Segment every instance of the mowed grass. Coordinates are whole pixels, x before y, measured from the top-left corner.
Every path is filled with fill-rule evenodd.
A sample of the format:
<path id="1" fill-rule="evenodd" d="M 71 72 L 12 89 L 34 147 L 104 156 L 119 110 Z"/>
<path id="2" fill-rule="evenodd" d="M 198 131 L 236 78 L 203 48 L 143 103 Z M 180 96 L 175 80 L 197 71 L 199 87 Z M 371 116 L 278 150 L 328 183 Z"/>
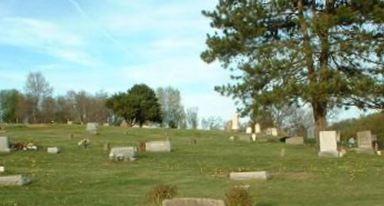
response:
<path id="1" fill-rule="evenodd" d="M 318 158 L 315 148 L 308 146 L 294 146 L 277 143 L 258 142 L 254 143 L 228 141 L 230 133 L 214 131 L 148 129 L 126 129 L 115 127 L 102 127 L 99 136 L 91 136 L 86 133 L 84 126 L 55 125 L 43 127 L 21 127 L 7 128 L 7 135 L 12 142 L 33 142 L 42 147 L 57 146 L 63 150 L 60 154 L 48 154 L 45 150 L 13 152 L 9 154 L 0 154 L 0 165 L 6 166 L 6 173 L 1 175 L 24 174 L 32 178 L 32 183 L 22 187 L 0 187 L 0 205 L 150 205 L 146 198 L 147 192 L 157 184 L 177 185 L 178 197 L 204 197 L 224 199 L 226 193 L 233 185 L 248 184 L 256 206 L 323 205 L 384 205 L 384 157 L 350 153 L 339 159 Z M 137 162 L 112 162 L 108 160 L 108 152 L 103 150 L 103 146 L 107 141 L 113 146 L 122 146 L 137 145 L 140 141 L 164 139 L 171 139 L 173 149 L 172 153 L 140 153 Z M 228 180 L 229 171 L 253 171 L 255 170 L 266 170 L 274 176 L 268 181 L 253 181 L 237 182 Z M 85 137 L 91 137 L 91 146 L 87 149 L 79 148 L 76 143 Z M 285 149 L 285 157 L 280 156 L 282 149 Z M 70 133 L 76 136 L 72 139 L 68 137 Z M 192 144 L 192 139 L 196 139 L 198 144 Z"/>

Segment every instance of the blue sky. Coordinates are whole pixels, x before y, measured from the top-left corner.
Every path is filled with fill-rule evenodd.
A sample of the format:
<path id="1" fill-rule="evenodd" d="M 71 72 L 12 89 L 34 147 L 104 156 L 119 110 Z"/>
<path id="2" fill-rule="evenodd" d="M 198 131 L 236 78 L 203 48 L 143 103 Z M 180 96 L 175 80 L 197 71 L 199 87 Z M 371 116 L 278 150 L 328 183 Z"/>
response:
<path id="1" fill-rule="evenodd" d="M 223 84 L 229 81 L 229 75 L 217 64 L 208 65 L 201 61 L 199 55 L 204 50 L 206 33 L 210 32 L 209 21 L 201 15 L 201 10 L 213 8 L 217 1 L 212 0 L 51 0 L 0 0 L 0 89 L 16 88 L 22 90 L 26 76 L 30 72 L 41 71 L 55 89 L 55 94 L 63 94 L 68 90 L 85 90 L 92 93 L 102 90 L 111 94 L 118 91 L 125 91 L 135 83 L 145 83 L 154 88 L 169 86 L 176 87 L 181 91 L 184 105 L 188 107 L 197 106 L 201 116 L 219 116 L 227 120 L 235 113 L 235 107 L 233 102 L 230 98 L 224 97 L 213 91 L 213 86 Z M 343 118 L 359 115 L 358 111 L 354 110 L 338 115 Z"/>

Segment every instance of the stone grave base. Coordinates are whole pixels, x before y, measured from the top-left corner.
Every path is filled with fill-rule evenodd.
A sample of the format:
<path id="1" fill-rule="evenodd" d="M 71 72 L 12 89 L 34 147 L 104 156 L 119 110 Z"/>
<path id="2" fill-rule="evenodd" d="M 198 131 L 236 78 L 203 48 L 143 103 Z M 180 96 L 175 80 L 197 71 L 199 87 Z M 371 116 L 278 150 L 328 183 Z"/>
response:
<path id="1" fill-rule="evenodd" d="M 319 152 L 318 155 L 320 157 L 332 157 L 337 158 L 343 156 L 341 155 L 340 155 L 338 151 L 322 151 L 324 152 Z"/>
<path id="2" fill-rule="evenodd" d="M 0 186 L 22 186 L 30 183 L 30 179 L 27 178 L 21 175 L 16 175 L 12 176 L 0 176 Z"/>
<path id="3" fill-rule="evenodd" d="M 225 204 L 223 200 L 218 200 L 206 198 L 176 198 L 172 199 L 168 199 L 163 201 L 162 204 L 164 206 L 225 206 Z"/>

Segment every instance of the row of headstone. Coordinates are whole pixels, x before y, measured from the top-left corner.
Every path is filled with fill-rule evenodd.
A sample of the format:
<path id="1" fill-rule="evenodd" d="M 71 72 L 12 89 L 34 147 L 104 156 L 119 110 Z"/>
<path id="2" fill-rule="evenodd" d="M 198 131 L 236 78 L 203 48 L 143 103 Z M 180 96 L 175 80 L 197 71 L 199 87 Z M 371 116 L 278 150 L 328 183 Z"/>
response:
<path id="1" fill-rule="evenodd" d="M 109 155 L 109 159 L 111 160 L 120 161 L 132 161 L 136 160 L 137 151 L 137 147 L 127 146 L 125 147 L 115 147 L 111 148 Z M 146 142 L 145 145 L 144 151 L 149 152 L 170 152 L 171 150 L 171 144 L 169 140 L 164 140 L 166 141 L 154 141 Z"/>
<path id="2" fill-rule="evenodd" d="M 338 137 L 340 137 L 339 133 L 335 131 L 320 131 L 319 135 L 320 145 L 320 149 L 319 156 L 331 156 L 336 157 L 343 156 L 338 152 L 337 148 L 337 145 Z M 355 150 L 360 153 L 365 153 L 372 154 L 374 153 L 374 149 L 372 146 L 372 142 L 376 140 L 372 137 L 371 131 L 359 131 L 361 132 L 357 132 L 357 144 L 358 148 Z"/>

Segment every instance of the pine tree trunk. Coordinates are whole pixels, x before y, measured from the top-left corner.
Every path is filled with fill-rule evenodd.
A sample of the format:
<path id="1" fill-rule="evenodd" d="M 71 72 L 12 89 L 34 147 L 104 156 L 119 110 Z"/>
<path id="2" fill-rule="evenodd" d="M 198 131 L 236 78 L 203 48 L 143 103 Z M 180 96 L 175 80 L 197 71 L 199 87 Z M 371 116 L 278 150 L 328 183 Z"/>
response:
<path id="1" fill-rule="evenodd" d="M 326 119 L 327 113 L 327 109 L 326 104 L 315 102 L 316 103 L 312 103 L 314 119 L 315 121 L 315 134 L 317 145 L 319 145 L 319 133 L 320 131 L 324 131 L 327 127 L 327 117 Z"/>

